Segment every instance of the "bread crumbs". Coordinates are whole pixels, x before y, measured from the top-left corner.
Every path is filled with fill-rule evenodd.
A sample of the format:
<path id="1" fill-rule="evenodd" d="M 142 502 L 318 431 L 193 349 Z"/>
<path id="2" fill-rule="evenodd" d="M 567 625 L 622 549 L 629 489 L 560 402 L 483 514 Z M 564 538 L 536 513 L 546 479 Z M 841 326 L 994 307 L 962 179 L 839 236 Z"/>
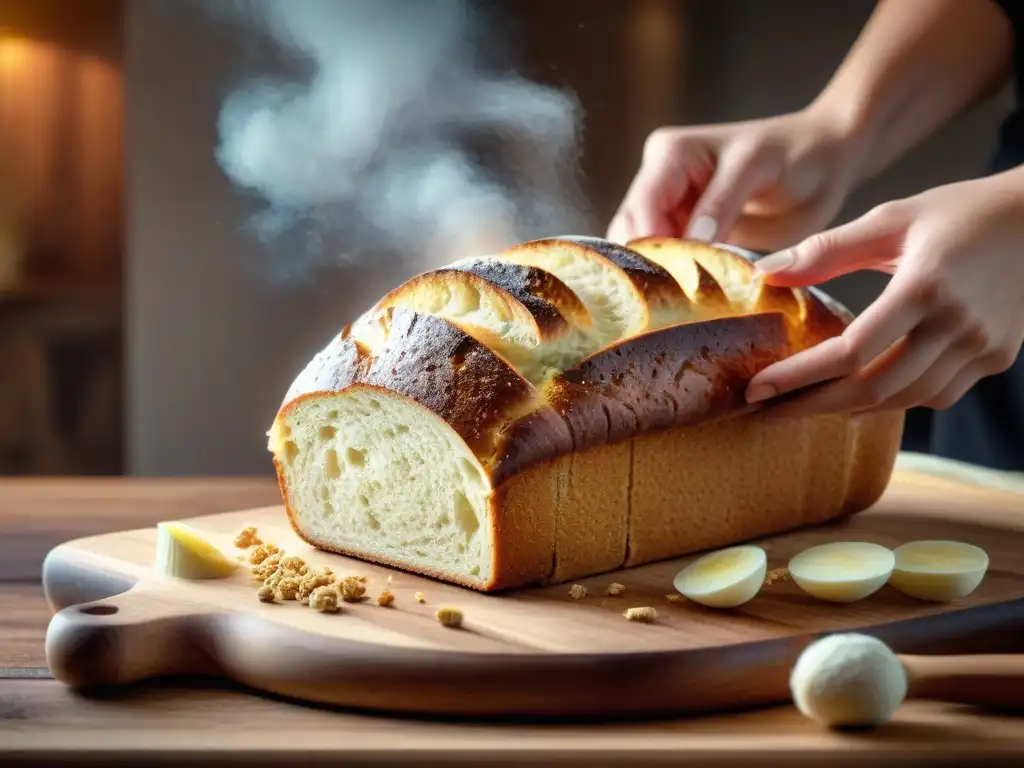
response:
<path id="1" fill-rule="evenodd" d="M 665 596 L 668 601 L 673 602 L 683 602 L 685 599 L 683 595 L 678 593 L 672 593 Z"/>
<path id="2" fill-rule="evenodd" d="M 360 577 L 347 577 L 341 583 L 341 591 L 342 599 L 348 602 L 358 602 L 364 599 L 366 590 L 365 581 L 360 579 Z"/>
<path id="3" fill-rule="evenodd" d="M 787 580 L 790 574 L 787 567 L 779 567 L 771 570 L 767 572 L 764 583 L 766 586 L 770 586 L 777 582 Z"/>
<path id="4" fill-rule="evenodd" d="M 301 583 L 298 578 L 289 576 L 290 577 L 284 577 L 278 582 L 277 587 L 278 592 L 283 600 L 296 600 L 300 591 Z"/>
<path id="5" fill-rule="evenodd" d="M 330 613 L 339 611 L 338 591 L 332 586 L 318 586 L 309 596 L 309 607 L 319 612 Z"/>
<path id="6" fill-rule="evenodd" d="M 658 619 L 657 611 L 652 607 L 634 607 L 626 610 L 624 613 L 625 618 L 629 621 L 645 623 L 653 623 Z"/>
<path id="7" fill-rule="evenodd" d="M 385 589 L 377 598 L 376 602 L 380 606 L 385 607 L 390 606 L 394 603 L 395 597 L 394 593 L 387 589 Z"/>
<path id="8" fill-rule="evenodd" d="M 437 610 L 435 615 L 438 622 L 444 626 L 452 628 L 456 628 L 462 626 L 463 616 L 462 612 L 455 608 L 447 607 L 442 607 Z"/>
<path id="9" fill-rule="evenodd" d="M 248 562 L 253 565 L 259 565 L 265 560 L 273 555 L 279 554 L 280 550 L 275 545 L 271 544 L 262 543 L 251 552 L 248 558 Z"/>
<path id="10" fill-rule="evenodd" d="M 417 602 L 422 604 L 426 602 L 426 598 L 423 592 L 416 592 L 414 596 Z"/>
<path id="11" fill-rule="evenodd" d="M 258 535 L 256 527 L 251 526 L 245 528 L 236 535 L 234 542 L 235 547 L 241 549 L 246 549 L 252 546 L 259 545 L 263 543 Z"/>
<path id="12" fill-rule="evenodd" d="M 611 583 L 606 587 L 605 591 L 605 595 L 612 596 L 617 596 L 623 594 L 626 590 L 626 586 L 620 583 Z"/>
<path id="13" fill-rule="evenodd" d="M 276 599 L 275 589 L 271 586 L 263 585 L 257 592 L 258 599 L 262 602 L 267 603 L 273 603 Z"/>
<path id="14" fill-rule="evenodd" d="M 578 600 L 582 599 L 587 596 L 588 590 L 584 585 L 580 584 L 573 584 L 568 591 L 571 598 Z"/>

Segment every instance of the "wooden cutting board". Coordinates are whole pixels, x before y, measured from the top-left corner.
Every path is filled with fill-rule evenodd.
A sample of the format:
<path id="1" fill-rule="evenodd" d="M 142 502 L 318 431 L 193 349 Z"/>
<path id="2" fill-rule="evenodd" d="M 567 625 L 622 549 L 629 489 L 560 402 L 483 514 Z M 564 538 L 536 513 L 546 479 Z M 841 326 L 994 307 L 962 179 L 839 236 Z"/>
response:
<path id="1" fill-rule="evenodd" d="M 468 716 L 607 717 L 705 712 L 787 701 L 789 669 L 805 645 L 820 633 L 852 629 L 878 635 L 900 653 L 994 652 L 997 639 L 1012 640 L 1024 627 L 1024 496 L 898 470 L 884 498 L 872 509 L 843 523 L 764 540 L 771 568 L 784 566 L 792 555 L 809 546 L 837 540 L 863 540 L 893 546 L 918 538 L 954 538 L 984 547 L 992 558 L 989 574 L 975 593 L 957 604 L 937 605 L 912 600 L 887 587 L 864 601 L 844 606 L 816 602 L 789 581 L 775 582 L 739 610 L 719 611 L 667 600 L 674 576 L 689 557 L 582 580 L 590 594 L 580 601 L 569 597 L 567 585 L 496 595 L 486 595 L 309 548 L 292 533 L 280 508 L 274 506 L 187 520 L 231 553 L 233 535 L 245 525 L 257 525 L 263 538 L 316 565 L 329 565 L 339 575 L 367 575 L 370 597 L 377 594 L 391 575 L 394 607 L 347 603 L 340 614 L 320 614 L 298 603 L 262 604 L 256 597 L 257 585 L 244 570 L 225 580 L 183 582 L 162 577 L 153 570 L 155 528 L 74 540 L 51 551 L 44 566 L 44 584 L 55 614 L 47 634 L 47 656 L 55 677 L 75 687 L 119 685 L 154 676 L 214 675 L 265 691 L 309 701 L 383 710 Z M 660 618 L 653 626 L 625 621 L 622 611 L 635 606 L 655 606 Z M 466 617 L 463 629 L 444 628 L 434 618 L 441 605 L 458 607 Z M 614 581 L 627 585 L 623 596 L 605 597 L 604 586 Z"/>

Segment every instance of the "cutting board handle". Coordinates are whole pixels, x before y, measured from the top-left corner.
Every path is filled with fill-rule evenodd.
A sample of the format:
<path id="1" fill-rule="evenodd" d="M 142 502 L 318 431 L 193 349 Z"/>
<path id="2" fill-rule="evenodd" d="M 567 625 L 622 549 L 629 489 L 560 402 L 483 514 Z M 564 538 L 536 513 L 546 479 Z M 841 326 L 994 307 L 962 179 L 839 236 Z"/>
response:
<path id="1" fill-rule="evenodd" d="M 169 675 L 205 675 L 216 671 L 203 640 L 211 635 L 207 630 L 213 617 L 171 612 L 140 585 L 124 593 L 100 600 L 66 607 L 53 615 L 47 632 L 45 648 L 48 666 L 56 679 L 76 689 L 128 684 L 148 678 Z"/>

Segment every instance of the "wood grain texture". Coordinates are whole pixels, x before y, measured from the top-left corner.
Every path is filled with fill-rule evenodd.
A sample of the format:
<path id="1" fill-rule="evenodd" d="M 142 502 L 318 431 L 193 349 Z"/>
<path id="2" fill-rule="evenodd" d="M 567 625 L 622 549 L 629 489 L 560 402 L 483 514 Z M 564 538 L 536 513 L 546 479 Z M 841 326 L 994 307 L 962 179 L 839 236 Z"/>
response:
<path id="1" fill-rule="evenodd" d="M 482 594 L 311 549 L 294 536 L 277 506 L 200 518 L 191 522 L 230 552 L 232 534 L 246 524 L 258 524 L 262 536 L 317 565 L 329 565 L 340 575 L 368 575 L 371 595 L 392 575 L 398 603 L 390 610 L 373 604 L 347 605 L 340 615 L 321 615 L 296 603 L 268 605 L 256 601 L 254 584 L 244 572 L 225 580 L 185 583 L 158 577 L 152 570 L 155 530 L 148 528 L 67 543 L 51 552 L 44 575 L 48 597 L 61 611 L 48 628 L 47 656 L 56 677 L 77 687 L 129 683 L 155 675 L 199 674 L 225 677 L 265 691 L 306 700 L 368 708 L 468 715 L 597 716 L 707 711 L 787 700 L 789 668 L 806 643 L 821 632 L 854 629 L 871 632 L 903 653 L 982 653 L 1012 646 L 1024 626 L 1024 521 L 1020 496 L 899 474 L 878 506 L 839 525 L 807 530 L 765 541 L 771 567 L 782 566 L 799 550 L 828 540 L 866 540 L 892 546 L 918 538 L 952 538 L 974 543 L 988 550 L 992 563 L 986 580 L 972 596 L 952 606 L 918 602 L 887 589 L 848 607 L 815 602 L 788 582 L 775 583 L 738 611 L 718 612 L 665 600 L 673 576 L 687 559 L 655 564 L 583 581 L 592 596 L 575 602 L 563 586 L 497 596 Z M 437 606 L 456 605 L 467 617 L 463 630 L 444 629 L 432 618 Z M 661 617 L 655 626 L 625 622 L 621 611 L 637 605 L 656 605 Z M 612 580 L 628 585 L 624 596 L 603 597 L 603 587 Z M 426 605 L 411 599 L 416 590 L 427 594 Z"/>
<path id="2" fill-rule="evenodd" d="M 38 583 L 22 584 L 0 584 L 0 679 L 12 676 L 23 676 L 23 670 L 42 670 L 49 676 L 45 659 L 44 644 L 46 627 L 52 615 L 52 611 L 47 603 L 42 585 Z"/>
<path id="3" fill-rule="evenodd" d="M 498 766 L 551 765 L 596 768 L 627 765 L 688 766 L 696 765 L 791 766 L 876 766 L 994 764 L 1019 765 L 1024 756 L 1020 718 L 991 714 L 980 718 L 975 710 L 928 702 L 908 702 L 887 726 L 867 733 L 834 733 L 823 730 L 787 706 L 747 713 L 682 720 L 608 725 L 507 723 L 467 725 L 459 722 L 391 718 L 291 704 L 224 685 L 196 683 L 178 686 L 168 681 L 83 697 L 54 681 L 0 680 L 0 764 L 21 766 L 47 761 L 75 764 L 129 765 L 242 764 L 247 766 L 316 765 L 477 765 Z"/>
<path id="4" fill-rule="evenodd" d="M 0 479 L 0 582 L 40 580 L 43 560 L 48 551 L 63 542 L 77 537 L 153 525 L 160 520 L 202 515 L 277 502 L 280 496 L 273 478 L 184 478 L 162 479 L 121 478 Z"/>

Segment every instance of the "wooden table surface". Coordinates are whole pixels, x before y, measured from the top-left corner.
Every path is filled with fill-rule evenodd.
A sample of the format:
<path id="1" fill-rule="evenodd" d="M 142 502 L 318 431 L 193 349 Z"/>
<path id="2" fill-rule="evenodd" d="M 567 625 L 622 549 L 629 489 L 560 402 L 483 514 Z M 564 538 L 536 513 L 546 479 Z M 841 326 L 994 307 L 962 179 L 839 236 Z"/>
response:
<path id="1" fill-rule="evenodd" d="M 161 480 L 116 479 L 0 480 L 0 765 L 26 765 L 48 762 L 113 764 L 206 762 L 275 765 L 301 760 L 304 766 L 337 761 L 347 764 L 582 765 L 820 765 L 931 765 L 961 763 L 1024 765 L 1024 718 L 924 702 L 907 702 L 890 725 L 873 732 L 840 734 L 824 731 L 788 707 L 688 720 L 626 724 L 501 724 L 399 719 L 372 714 L 335 711 L 279 700 L 218 683 L 152 683 L 130 690 L 78 696 L 50 678 L 45 662 L 44 639 L 50 615 L 39 581 L 41 560 L 51 547 L 78 536 L 152 525 L 157 521 L 275 503 L 278 493 L 270 480 L 218 478 Z"/>

